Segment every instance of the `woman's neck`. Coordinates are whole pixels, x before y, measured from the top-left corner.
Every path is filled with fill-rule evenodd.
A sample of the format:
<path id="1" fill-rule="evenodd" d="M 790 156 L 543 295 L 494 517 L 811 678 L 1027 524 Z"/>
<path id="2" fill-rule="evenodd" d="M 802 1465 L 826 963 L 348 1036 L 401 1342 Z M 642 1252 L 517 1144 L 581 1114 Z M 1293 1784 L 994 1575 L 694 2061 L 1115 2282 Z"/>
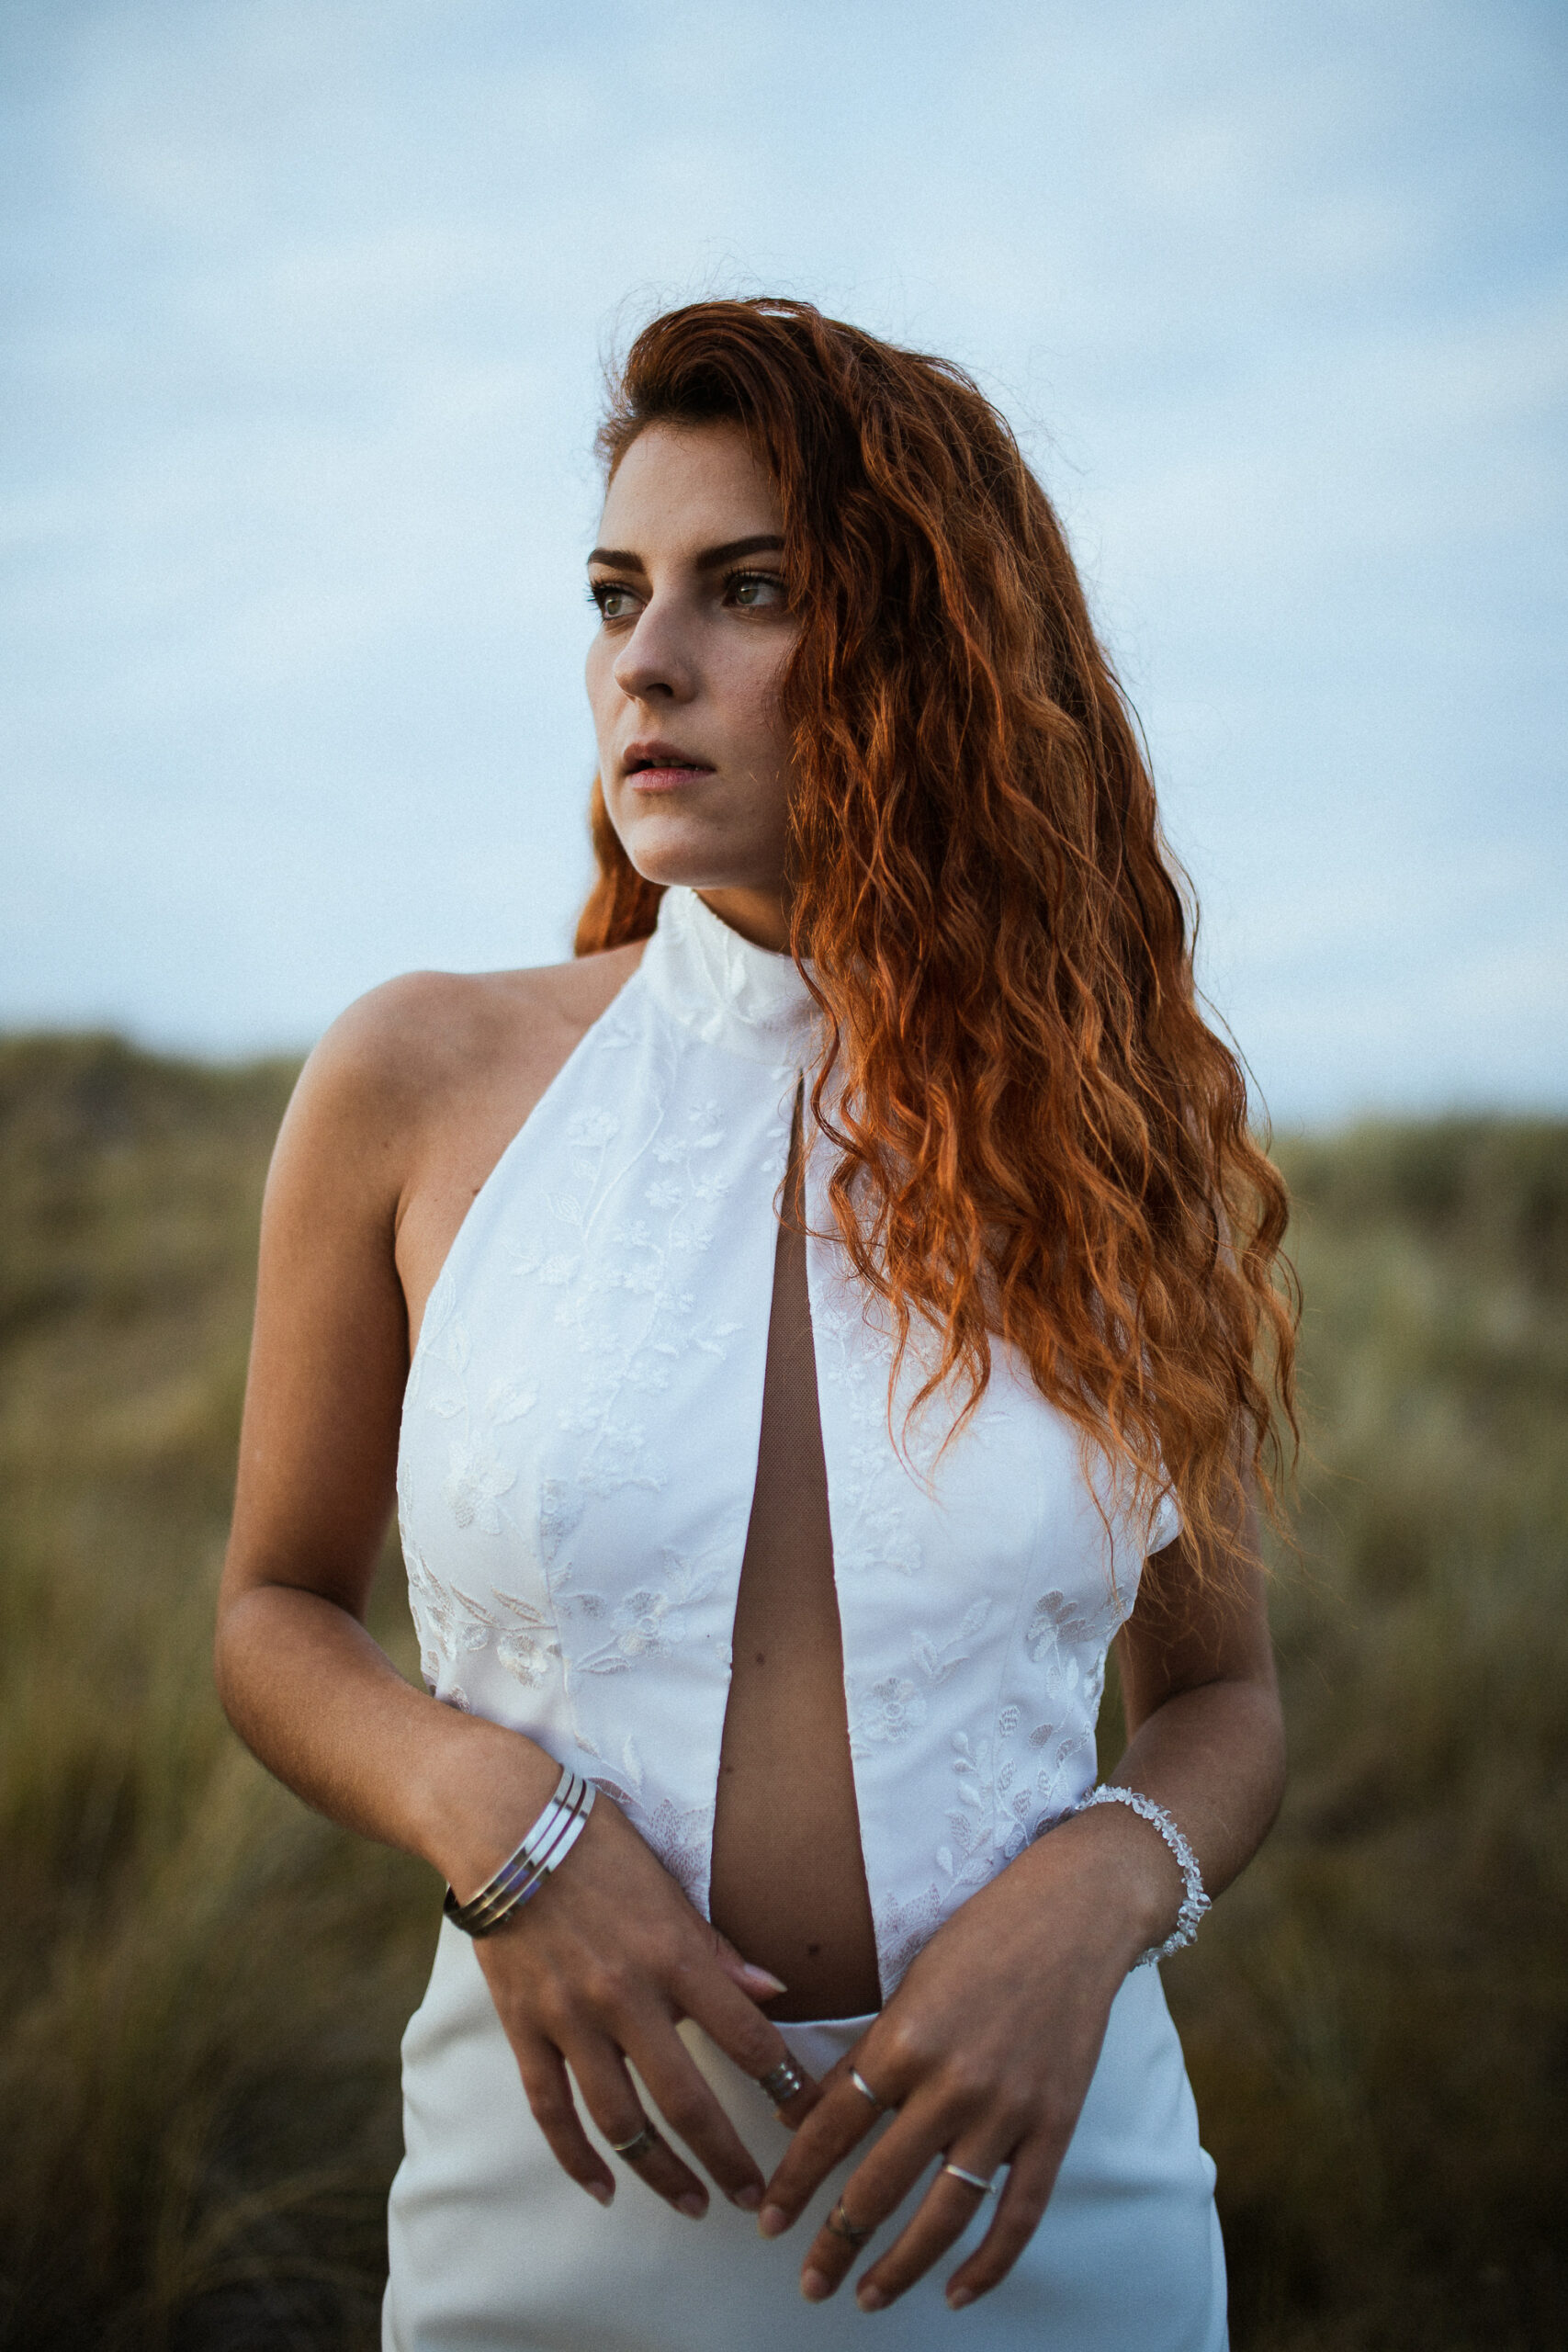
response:
<path id="1" fill-rule="evenodd" d="M 697 894 L 714 915 L 750 944 L 775 953 L 786 953 L 789 947 L 790 923 L 788 904 L 784 892 L 739 888 L 699 890 Z"/>

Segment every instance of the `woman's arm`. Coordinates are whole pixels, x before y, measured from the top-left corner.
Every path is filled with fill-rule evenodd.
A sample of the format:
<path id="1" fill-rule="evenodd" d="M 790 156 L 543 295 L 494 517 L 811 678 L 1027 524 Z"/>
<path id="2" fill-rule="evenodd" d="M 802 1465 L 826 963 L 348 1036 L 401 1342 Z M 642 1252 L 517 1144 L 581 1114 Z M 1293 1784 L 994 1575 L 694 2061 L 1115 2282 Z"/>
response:
<path id="1" fill-rule="evenodd" d="M 1284 1734 L 1254 1513 L 1247 1511 L 1230 1559 L 1219 1563 L 1206 1590 L 1194 1594 L 1190 1559 L 1179 1541 L 1146 1563 L 1138 1606 L 1116 1643 L 1128 1745 L 1112 1775 L 1114 1781 L 1151 1796 L 1174 1816 L 1195 1850 L 1208 1894 L 1221 1894 L 1251 1860 L 1278 1815 L 1285 1783 Z M 1152 1942 L 1161 1940 L 1172 1923 L 1169 1893 L 1181 1894 L 1180 1873 L 1161 1839 L 1121 1807 L 1122 1823 L 1144 1830 L 1136 1848 L 1159 1876 L 1162 1905 Z"/>
<path id="2" fill-rule="evenodd" d="M 215 1663 L 219 1691 L 234 1727 L 266 1765 L 310 1804 L 355 1831 L 471 1873 L 549 1775 L 548 1760 L 497 1727 L 439 1707 L 400 1678 L 362 1623 L 393 1497 L 397 1430 L 408 1356 L 408 1322 L 395 1258 L 396 1230 L 422 1128 L 419 1080 L 433 1042 L 424 1033 L 435 1011 L 406 982 L 354 1009 L 310 1057 L 279 1134 L 264 1204 L 257 1300 L 232 1527 L 220 1600 Z M 408 1039 L 402 1057 L 391 1049 L 394 1028 Z"/>
<path id="3" fill-rule="evenodd" d="M 948 2284 L 954 2308 L 996 2286 L 1022 2251 L 1041 2219 L 1094 2071 L 1113 1996 L 1137 1956 L 1170 1933 L 1185 1889 L 1179 1869 L 1159 1833 L 1122 1805 L 1101 1805 L 1065 1819 L 961 1907 L 931 1939 L 853 2054 L 853 2064 L 896 2118 L 848 2180 L 842 2204 L 857 2230 L 875 2225 L 894 2211 L 939 2154 L 987 2179 L 1005 2163 L 1010 2167 L 989 2233 Z M 1130 1741 L 1113 1777 L 1164 1806 L 1189 1837 L 1211 1894 L 1227 1885 L 1255 1852 L 1276 1815 L 1283 1783 L 1283 1733 L 1262 1585 L 1249 1526 L 1237 1529 L 1236 1553 L 1200 1587 L 1179 1542 L 1147 1563 L 1137 1607 L 1119 1643 Z M 831 2075 L 766 2191 L 761 2226 L 771 2236 L 791 2225 L 827 2174 L 863 2138 L 876 2118 L 850 2080 L 848 2060 Z M 940 2172 L 897 2241 L 868 2267 L 856 2291 L 863 2309 L 881 2309 L 919 2278 L 975 2219 L 976 2190 Z M 824 2229 L 805 2256 L 802 2289 L 814 2301 L 834 2291 L 855 2258 L 850 2244 Z"/>
<path id="4" fill-rule="evenodd" d="M 398 1427 L 408 1360 L 408 1316 L 396 1252 L 405 1221 L 425 1216 L 443 1182 L 429 1145 L 472 1114 L 474 1080 L 491 1048 L 484 984 L 428 979 L 394 984 L 346 1015 L 310 1059 L 281 1130 L 265 1202 L 256 1316 L 231 1538 L 220 1596 L 215 1657 L 219 1690 L 235 1729 L 267 1767 L 310 1804 L 348 1827 L 422 1857 L 468 1897 L 513 1849 L 552 1794 L 559 1765 L 527 1736 L 446 1706 L 404 1681 L 365 1628 L 364 1614 L 393 1498 Z M 601 1797 L 569 1863 L 511 1924 L 476 1946 L 538 2119 L 567 2172 L 605 2202 L 615 2179 L 584 2133 L 565 2076 L 569 2059 L 594 2120 L 613 2142 L 631 2138 L 644 2120 L 625 2062 L 631 2055 L 668 2120 L 730 2197 L 754 2207 L 761 2176 L 674 2032 L 681 2015 L 693 2015 L 745 2070 L 760 2077 L 786 2054 L 781 2035 L 754 2006 L 777 1982 L 749 1969 L 700 1917 L 608 1798 Z M 663 2142 L 637 2168 L 648 2184 L 689 2212 L 705 2208 L 704 2185 Z M 520 1073 L 524 1112 L 570 1046 L 552 1033 L 548 999 L 524 1027 L 537 1044 L 541 1068 Z M 466 1178 L 443 1213 L 452 1230 L 475 1186 Z"/>

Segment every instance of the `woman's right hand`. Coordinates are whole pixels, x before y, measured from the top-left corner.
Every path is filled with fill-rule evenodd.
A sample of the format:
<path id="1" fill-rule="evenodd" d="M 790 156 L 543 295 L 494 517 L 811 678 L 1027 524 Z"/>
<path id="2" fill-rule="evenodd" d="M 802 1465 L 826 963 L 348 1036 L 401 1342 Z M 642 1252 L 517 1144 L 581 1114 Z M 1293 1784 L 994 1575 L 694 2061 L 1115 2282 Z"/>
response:
<path id="1" fill-rule="evenodd" d="M 784 1989 L 776 1978 L 747 1962 L 697 1911 L 613 1801 L 600 1793 L 582 1834 L 560 1868 L 500 1929 L 475 1942 L 479 1962 L 517 2061 L 532 2112 L 562 2169 L 600 2202 L 610 2203 L 616 2178 L 582 2128 L 568 2068 L 595 2126 L 612 2145 L 631 2140 L 648 2122 L 668 2124 L 733 2203 L 750 2212 L 760 2206 L 764 2177 L 675 2030 L 682 2018 L 691 2018 L 745 2075 L 758 2080 L 790 2055 L 780 2030 L 755 2005 Z M 692 2219 L 705 2214 L 709 2198 L 702 2181 L 662 2136 L 633 2167 L 644 2183 Z M 810 2079 L 778 2113 L 793 2128 L 808 2113 L 819 2095 Z M 648 2113 L 628 2069 L 635 2066 L 658 2112 Z"/>

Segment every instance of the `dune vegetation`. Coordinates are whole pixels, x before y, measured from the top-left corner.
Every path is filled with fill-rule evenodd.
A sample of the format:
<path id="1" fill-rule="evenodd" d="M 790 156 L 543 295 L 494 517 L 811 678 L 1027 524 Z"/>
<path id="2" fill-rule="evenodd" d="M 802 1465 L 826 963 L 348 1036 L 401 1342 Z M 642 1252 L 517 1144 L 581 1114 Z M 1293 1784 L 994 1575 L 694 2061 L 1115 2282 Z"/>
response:
<path id="1" fill-rule="evenodd" d="M 398 2151 L 397 2039 L 429 1964 L 439 1893 L 423 1870 L 331 1829 L 269 1781 L 227 1733 L 209 1686 L 210 1614 L 230 1499 L 261 1181 L 292 1069 L 216 1069 L 144 1057 L 107 1037 L 0 1043 L 0 1812 L 6 1866 L 0 1937 L 0 2344 L 35 2351 L 373 2346 L 377 2340 L 386 2188 Z M 1568 2333 L 1568 2270 L 1555 2246 L 1568 2192 L 1562 2125 L 1568 2050 L 1568 1125 L 1458 1122 L 1286 1139 L 1279 1152 L 1298 1194 L 1307 1434 L 1294 1557 L 1280 1558 L 1275 1603 L 1292 1742 L 1292 1790 L 1274 1838 L 1167 1976 L 1220 2174 L 1240 2352 L 1557 2346 Z M 392 1545 L 376 1601 L 376 1631 L 407 1670 L 414 1660 Z"/>

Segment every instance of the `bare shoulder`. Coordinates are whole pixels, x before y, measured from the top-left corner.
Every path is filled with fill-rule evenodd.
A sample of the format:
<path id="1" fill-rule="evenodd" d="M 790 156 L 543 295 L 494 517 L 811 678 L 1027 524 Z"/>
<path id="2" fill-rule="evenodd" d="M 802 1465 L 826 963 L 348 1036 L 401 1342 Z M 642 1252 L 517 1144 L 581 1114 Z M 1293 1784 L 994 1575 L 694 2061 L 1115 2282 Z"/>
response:
<path id="1" fill-rule="evenodd" d="M 355 1002 L 333 1023 L 311 1058 L 342 1081 L 392 1092 L 400 1106 L 468 1081 L 475 1073 L 525 1048 L 547 1064 L 558 1052 L 561 1060 L 606 1008 L 641 959 L 642 944 L 550 967 L 479 974 L 417 971 L 386 982 Z"/>
<path id="2" fill-rule="evenodd" d="M 412 973 L 384 983 L 353 1003 L 329 1028 L 305 1064 L 282 1139 L 310 1159 L 329 1153 L 342 1172 L 356 1171 L 385 1201 L 396 1202 L 432 1137 L 494 1116 L 518 1125 L 636 969 L 643 950 L 640 943 L 562 965 L 487 974 Z"/>

